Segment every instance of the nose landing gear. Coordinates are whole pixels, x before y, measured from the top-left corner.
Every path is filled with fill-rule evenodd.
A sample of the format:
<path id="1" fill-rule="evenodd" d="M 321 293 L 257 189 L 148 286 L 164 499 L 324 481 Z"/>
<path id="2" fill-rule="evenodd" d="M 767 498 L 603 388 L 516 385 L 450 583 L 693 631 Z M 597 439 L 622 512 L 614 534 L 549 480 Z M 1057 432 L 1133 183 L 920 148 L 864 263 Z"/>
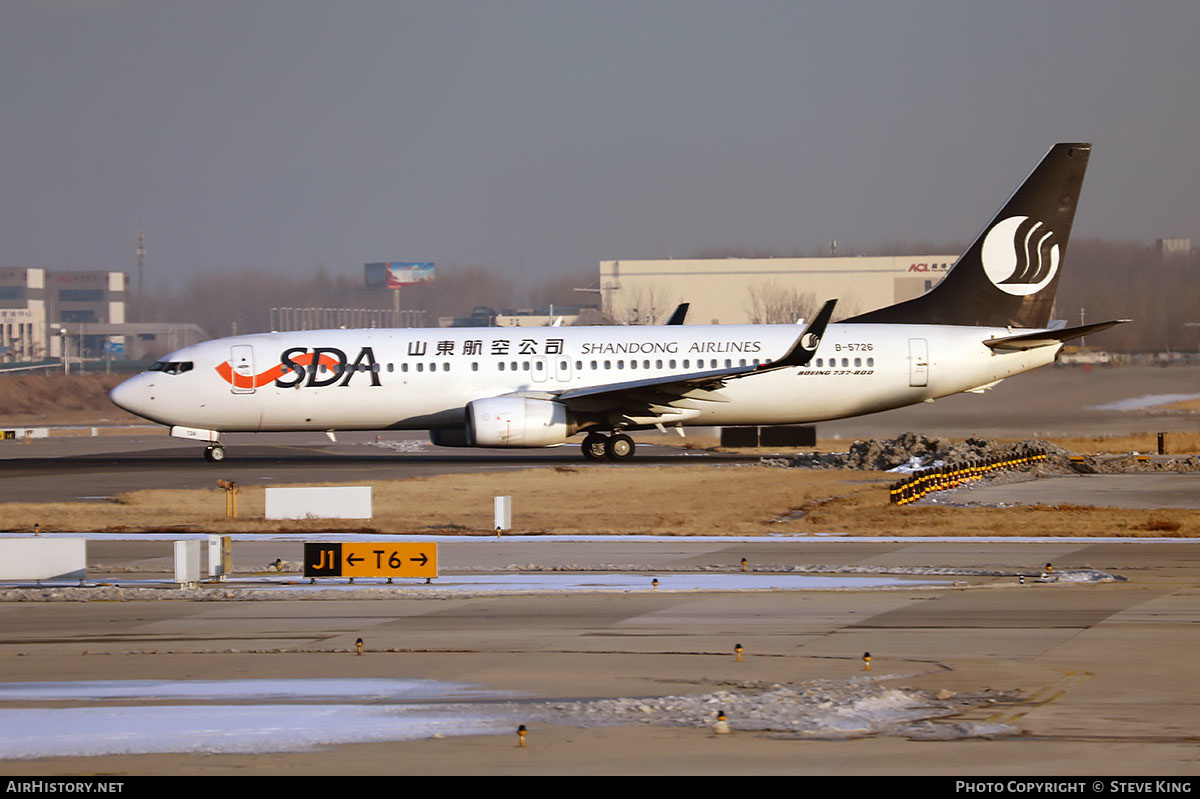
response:
<path id="1" fill-rule="evenodd" d="M 225 448 L 218 442 L 212 444 L 205 449 L 204 454 L 205 461 L 213 462 L 219 462 L 225 460 Z"/>

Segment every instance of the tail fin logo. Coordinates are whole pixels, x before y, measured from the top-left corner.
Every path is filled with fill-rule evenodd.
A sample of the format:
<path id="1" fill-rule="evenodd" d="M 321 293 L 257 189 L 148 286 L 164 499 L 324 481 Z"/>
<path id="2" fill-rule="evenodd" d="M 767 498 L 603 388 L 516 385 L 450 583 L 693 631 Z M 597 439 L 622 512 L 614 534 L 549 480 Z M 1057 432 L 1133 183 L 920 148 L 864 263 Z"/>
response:
<path id="1" fill-rule="evenodd" d="M 1024 216 L 1013 216 L 998 222 L 988 233 L 983 242 L 981 257 L 984 270 L 990 281 L 999 289 L 1013 296 L 1028 296 L 1042 290 L 1053 280 L 1060 262 L 1060 251 L 1056 234 L 1040 221 Z"/>

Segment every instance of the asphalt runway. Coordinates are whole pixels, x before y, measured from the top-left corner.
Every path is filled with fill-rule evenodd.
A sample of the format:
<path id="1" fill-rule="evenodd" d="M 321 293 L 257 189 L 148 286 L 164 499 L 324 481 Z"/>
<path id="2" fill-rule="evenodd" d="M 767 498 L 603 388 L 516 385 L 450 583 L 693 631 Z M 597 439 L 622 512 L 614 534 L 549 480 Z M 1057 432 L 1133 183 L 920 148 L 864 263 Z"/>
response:
<path id="1" fill-rule="evenodd" d="M 981 394 L 961 393 L 926 403 L 867 416 L 821 423 L 818 428 L 820 437 L 861 438 L 893 437 L 908 430 L 931 435 L 1001 437 L 1098 436 L 1134 433 L 1197 431 L 1197 414 L 1171 412 L 1156 404 L 1139 405 L 1138 399 L 1153 403 L 1149 398 L 1167 395 L 1196 396 L 1200 391 L 1200 366 L 1057 367 L 1051 366 L 1007 379 Z M 1119 410 L 1110 406 L 1121 401 L 1135 406 Z"/>
<path id="2" fill-rule="evenodd" d="M 923 500 L 918 504 L 927 505 L 936 503 L 957 506 L 1044 505 L 1052 506 L 1073 505 L 1148 509 L 1165 508 L 1200 508 L 1200 472 L 1179 473 L 1084 474 L 1058 477 L 1044 477 L 1019 483 L 973 484 Z"/>
<path id="3" fill-rule="evenodd" d="M 202 458 L 203 446 L 161 435 L 35 438 L 29 445 L 11 441 L 0 447 L 0 501 L 101 501 L 128 490 L 212 487 L 217 479 L 234 480 L 244 485 L 279 483 L 332 482 L 399 479 L 423 475 L 568 465 L 574 468 L 612 468 L 607 462 L 585 462 L 577 445 L 531 450 L 482 450 L 433 447 L 424 433 L 389 433 L 378 444 L 373 433 L 342 433 L 335 444 L 319 433 L 284 433 L 276 434 L 231 434 L 225 438 L 229 455 L 222 463 L 209 463 Z M 658 445 L 641 445 L 633 463 L 644 465 L 663 465 L 705 462 L 757 461 L 758 456 L 717 453 Z"/>

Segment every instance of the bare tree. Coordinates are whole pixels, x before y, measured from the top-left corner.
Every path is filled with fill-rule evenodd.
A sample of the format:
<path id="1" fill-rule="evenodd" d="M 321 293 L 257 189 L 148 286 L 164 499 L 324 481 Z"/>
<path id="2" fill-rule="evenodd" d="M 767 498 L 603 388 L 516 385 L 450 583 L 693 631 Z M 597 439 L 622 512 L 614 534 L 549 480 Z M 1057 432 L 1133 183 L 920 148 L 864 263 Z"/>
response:
<path id="1" fill-rule="evenodd" d="M 618 301 L 610 311 L 613 318 L 620 324 L 639 325 L 655 325 L 664 323 L 680 301 L 669 299 L 668 291 L 661 283 L 650 283 L 620 293 Z"/>
<path id="2" fill-rule="evenodd" d="M 810 292 L 802 292 L 797 289 L 784 287 L 772 281 L 751 286 L 747 290 L 747 303 L 744 308 L 752 324 L 793 324 L 800 318 L 807 318 L 815 312 L 817 305 L 814 295 Z"/>

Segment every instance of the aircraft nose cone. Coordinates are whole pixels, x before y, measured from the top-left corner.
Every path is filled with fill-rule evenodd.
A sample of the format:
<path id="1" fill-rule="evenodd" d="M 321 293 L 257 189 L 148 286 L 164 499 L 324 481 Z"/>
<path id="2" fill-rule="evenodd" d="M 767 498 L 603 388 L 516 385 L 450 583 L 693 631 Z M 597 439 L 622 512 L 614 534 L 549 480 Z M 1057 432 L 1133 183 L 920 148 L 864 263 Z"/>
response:
<path id="1" fill-rule="evenodd" d="M 140 375 L 128 379 L 119 384 L 110 391 L 109 398 L 112 403 L 129 412 L 140 415 L 144 401 L 144 391 Z"/>

